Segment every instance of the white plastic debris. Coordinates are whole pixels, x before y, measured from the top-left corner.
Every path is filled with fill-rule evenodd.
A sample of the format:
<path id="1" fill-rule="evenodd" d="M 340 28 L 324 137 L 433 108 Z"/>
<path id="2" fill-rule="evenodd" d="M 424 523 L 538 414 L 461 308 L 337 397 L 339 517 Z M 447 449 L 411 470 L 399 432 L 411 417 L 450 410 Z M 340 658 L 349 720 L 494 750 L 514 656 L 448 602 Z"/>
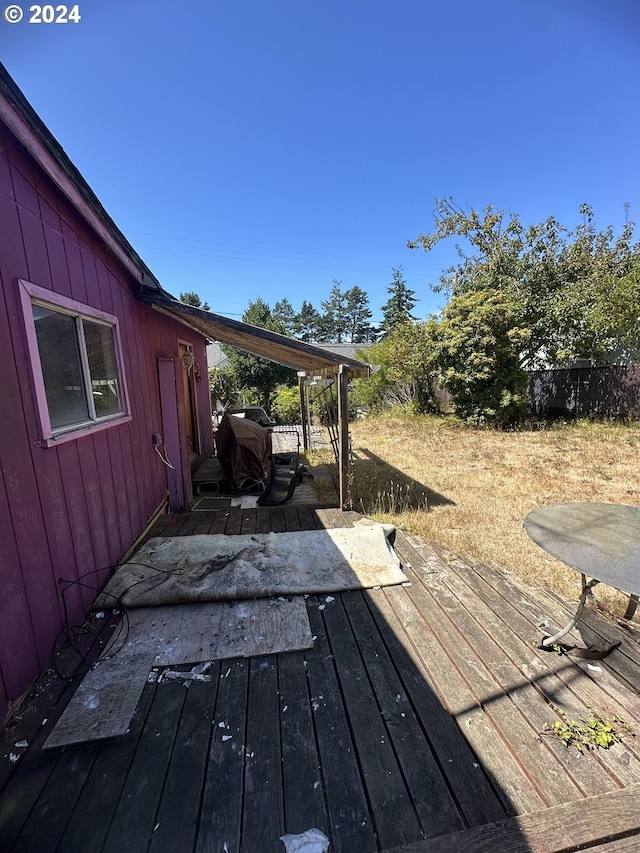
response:
<path id="1" fill-rule="evenodd" d="M 225 742 L 231 739 L 232 739 L 232 735 L 222 735 L 222 739 L 221 737 L 222 742 Z"/>
<path id="2" fill-rule="evenodd" d="M 313 828 L 299 834 L 286 834 L 279 838 L 285 846 L 286 853 L 328 853 L 330 840 L 320 829 Z"/>
<path id="3" fill-rule="evenodd" d="M 29 745 L 28 744 L 27 740 L 21 740 L 17 742 L 13 745 L 17 748 L 25 748 Z"/>
<path id="4" fill-rule="evenodd" d="M 13 763 L 17 762 L 18 761 L 20 756 L 19 755 L 12 752 L 9 755 L 9 760 Z"/>
<path id="5" fill-rule="evenodd" d="M 205 674 L 206 670 L 210 667 L 211 662 L 204 662 L 194 666 L 189 672 L 166 670 L 163 674 L 164 678 L 171 680 L 182 680 L 186 688 L 193 681 L 210 682 L 213 676 Z"/>
<path id="6" fill-rule="evenodd" d="M 98 695 L 94 693 L 88 695 L 83 704 L 88 708 L 92 710 L 97 709 L 100 705 L 100 699 Z"/>
<path id="7" fill-rule="evenodd" d="M 334 601 L 335 599 L 335 597 L 329 595 L 325 597 L 325 601 L 326 603 L 330 603 Z"/>
<path id="8" fill-rule="evenodd" d="M 602 668 L 600 666 L 589 664 L 587 664 L 588 668 L 589 669 L 593 671 L 602 672 Z"/>

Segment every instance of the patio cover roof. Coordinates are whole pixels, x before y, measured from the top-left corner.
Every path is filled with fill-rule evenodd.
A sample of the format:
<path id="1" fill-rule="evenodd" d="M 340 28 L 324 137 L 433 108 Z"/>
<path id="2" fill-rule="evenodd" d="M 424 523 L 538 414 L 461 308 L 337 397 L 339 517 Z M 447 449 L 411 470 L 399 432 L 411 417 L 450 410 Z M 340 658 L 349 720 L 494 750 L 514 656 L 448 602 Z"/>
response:
<path id="1" fill-rule="evenodd" d="M 242 349 L 255 355 L 263 357 L 312 376 L 334 376 L 341 365 L 346 365 L 352 377 L 367 377 L 370 373 L 370 365 L 299 340 L 179 302 L 159 288 L 146 298 L 157 310 L 171 315 L 210 339 Z"/>

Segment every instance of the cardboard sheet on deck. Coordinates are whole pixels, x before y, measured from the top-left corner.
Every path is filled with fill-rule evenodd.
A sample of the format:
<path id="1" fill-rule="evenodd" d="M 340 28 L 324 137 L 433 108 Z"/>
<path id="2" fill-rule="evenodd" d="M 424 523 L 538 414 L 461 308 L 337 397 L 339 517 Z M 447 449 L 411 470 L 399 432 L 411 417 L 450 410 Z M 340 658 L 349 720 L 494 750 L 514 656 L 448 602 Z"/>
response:
<path id="1" fill-rule="evenodd" d="M 120 566 L 96 602 L 97 607 L 111 607 L 121 603 L 130 608 L 227 599 L 246 599 L 308 593 L 316 594 L 397 584 L 407 581 L 399 561 L 387 539 L 385 526 L 374 524 L 355 528 L 246 535 L 202 535 L 179 537 L 157 537 L 149 540 L 129 562 Z"/>
<path id="2" fill-rule="evenodd" d="M 250 601 L 231 601 L 137 609 L 130 613 L 126 643 L 118 651 L 100 661 L 88 672 L 46 741 L 45 749 L 121 735 L 127 731 L 151 668 L 276 653 L 310 648 L 313 643 L 305 602 L 301 596 L 290 599 L 262 599 Z M 190 675 L 185 673 L 187 684 Z"/>

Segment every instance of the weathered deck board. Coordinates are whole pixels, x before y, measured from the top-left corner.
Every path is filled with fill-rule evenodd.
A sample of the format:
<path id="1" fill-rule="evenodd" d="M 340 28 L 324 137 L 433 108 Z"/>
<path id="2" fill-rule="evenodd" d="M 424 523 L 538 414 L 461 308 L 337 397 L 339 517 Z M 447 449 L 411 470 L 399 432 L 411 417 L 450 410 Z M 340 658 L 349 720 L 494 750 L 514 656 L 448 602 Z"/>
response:
<path id="1" fill-rule="evenodd" d="M 193 684 L 187 692 L 157 813 L 149 853 L 172 853 L 176 851 L 193 849 L 198 830 L 200 814 L 200 801 L 207 765 L 207 759 L 212 731 L 212 715 L 221 667 L 217 662 L 211 669 L 212 682 Z M 166 686 L 162 683 L 158 688 L 160 698 Z"/>
<path id="2" fill-rule="evenodd" d="M 427 733 L 431 746 L 438 760 L 445 781 L 456 801 L 467 825 L 474 826 L 496 821 L 505 817 L 506 810 L 491 780 L 483 771 L 478 758 L 465 738 L 461 737 L 459 728 L 454 718 L 438 697 L 416 646 L 412 622 L 403 618 L 393 607 L 383 590 L 367 593 L 371 601 L 372 612 L 391 655 L 401 675 L 407 693 L 423 728 Z"/>
<path id="3" fill-rule="evenodd" d="M 568 853 L 579 850 L 606 851 L 637 850 L 639 842 L 640 814 L 638 807 L 640 800 L 640 787 L 634 787 L 601 797 L 594 797 L 567 805 L 556 806 L 533 815 L 525 815 L 506 821 L 442 837 L 426 843 L 412 844 L 397 848 L 387 853 L 506 853 Z M 634 843 L 627 846 L 628 840 Z"/>
<path id="4" fill-rule="evenodd" d="M 425 835 L 429 837 L 442 834 L 458 824 L 461 829 L 464 825 L 454 799 L 443 778 L 438 764 L 416 714 L 406 694 L 405 688 L 373 620 L 372 616 L 362 595 L 356 593 L 343 596 L 345 606 L 370 681 L 393 748 L 397 756 L 415 809 Z"/>
<path id="5" fill-rule="evenodd" d="M 388 733 L 387 722 L 381 715 L 343 605 L 343 599 L 349 595 L 337 597 L 322 612 L 354 742 L 380 846 L 384 848 L 391 845 L 401 833 L 405 842 L 420 836 L 421 829 L 413 803 L 408 792 Z"/>
<path id="6" fill-rule="evenodd" d="M 236 660 L 232 662 L 222 662 L 212 726 L 212 735 L 206 775 L 203 790 L 198 835 L 195 848 L 196 853 L 210 853 L 214 851 L 223 851 L 225 843 L 229 851 L 240 850 L 242 816 L 245 805 L 243 793 L 244 780 L 245 742 L 249 661 L 245 660 Z"/>
<path id="7" fill-rule="evenodd" d="M 528 630 L 534 628 L 533 636 L 537 635 L 536 622 L 542 617 L 554 616 L 547 609 L 550 603 L 558 608 L 558 599 L 543 590 L 522 590 L 522 583 L 515 586 L 500 573 L 490 569 L 477 561 L 457 555 L 453 558 L 440 548 L 436 551 L 445 555 L 449 564 L 460 569 L 468 583 L 492 596 L 498 595 L 500 606 L 497 611 L 511 626 L 513 610 L 523 618 L 517 619 L 518 625 L 526 625 Z M 615 681 L 621 686 L 616 699 L 625 698 L 636 720 L 640 720 L 640 666 L 629 669 L 624 659 L 630 654 L 637 656 L 637 631 L 631 636 L 617 626 L 613 620 L 605 619 L 587 610 L 585 618 L 589 620 L 599 620 L 601 636 L 607 643 L 619 639 L 623 644 L 624 652 L 617 650 L 602 662 L 597 662 L 603 672 L 615 674 Z M 590 669 L 589 664 L 576 658 L 571 658 L 573 662 L 588 674 L 596 671 Z M 556 611 L 559 621 L 564 623 L 568 614 L 576 611 L 565 607 L 562 613 Z M 575 639 L 581 640 L 580 634 L 584 629 L 584 620 L 580 620 Z M 624 672 L 620 672 L 620 664 L 624 665 Z M 546 651 L 539 654 L 549 656 Z"/>
<path id="8" fill-rule="evenodd" d="M 243 811 L 242 840 L 243 849 L 264 851 L 268 853 L 281 853 L 281 843 L 279 839 L 284 823 L 284 811 L 279 723 L 279 705 L 277 687 L 277 662 L 274 656 L 252 658 L 249 667 L 249 687 L 245 755 L 244 799 L 247 806 Z"/>
<path id="9" fill-rule="evenodd" d="M 294 834 L 300 833 L 311 827 L 316 827 L 329 834 L 328 817 L 323 790 L 323 778 L 315 741 L 312 711 L 303 652 L 293 652 L 279 657 L 278 666 L 278 683 L 280 703 L 280 725 L 282 744 L 283 787 L 285 807 L 285 831 Z"/>
<path id="10" fill-rule="evenodd" d="M 37 684 L 21 713 L 2 733 L 2 774 L 0 778 L 0 840 L 9 847 L 22 830 L 43 793 L 57 765 L 59 754 L 54 753 L 49 756 L 41 752 L 43 745 L 82 680 L 85 665 L 96 659 L 111 632 L 112 625 L 109 620 L 93 620 L 91 630 L 78 637 L 78 650 L 63 649 L 57 657 L 58 669 L 67 675 L 69 680 L 59 677 L 50 669 Z M 30 746 L 26 750 L 15 745 L 25 742 Z M 11 761 L 10 755 L 18 756 L 18 762 Z"/>
<path id="11" fill-rule="evenodd" d="M 587 707 L 597 707 L 603 713 L 607 711 L 601 693 L 583 671 L 566 658 L 533 649 L 526 641 L 528 622 L 520 639 L 504 622 L 499 621 L 493 608 L 487 606 L 468 584 L 468 572 L 463 577 L 454 571 L 450 571 L 441 579 L 442 585 L 454 594 L 450 607 L 457 609 L 464 605 L 468 615 L 465 630 L 473 641 L 473 647 L 501 687 L 508 691 L 511 699 L 527 719 L 534 732 L 539 732 L 545 722 L 552 722 L 556 718 L 550 704 L 560 708 L 572 718 L 578 717 L 586 710 L 579 698 L 581 693 L 586 694 Z M 615 745 L 607 754 L 610 759 L 617 754 L 626 756 L 624 763 L 608 761 L 606 767 L 594 762 L 583 762 L 555 742 L 546 740 L 546 745 L 554 750 L 556 757 L 564 766 L 566 771 L 580 787 L 583 796 L 603 793 L 616 787 L 611 772 L 612 766 L 620 783 L 633 784 L 640 780 L 640 768 L 633 750 L 637 745 L 632 741 L 623 748 Z M 558 676 L 558 672 L 572 673 L 569 686 Z M 550 796 L 556 786 L 543 781 L 543 788 Z M 606 704 L 612 707 L 610 714 L 620 714 L 620 706 L 611 706 L 611 700 L 607 697 Z M 564 802 L 574 797 L 566 797 L 561 790 L 556 792 L 559 798 L 553 802 Z M 536 761 L 531 765 L 539 771 L 544 770 L 545 761 Z M 504 611 L 508 604 L 502 601 L 500 610 Z M 500 604 L 494 600 L 495 609 Z M 527 751 L 518 750 L 524 756 Z"/>
<path id="12" fill-rule="evenodd" d="M 565 707 L 557 700 L 561 694 L 569 707 L 577 702 L 580 709 L 593 708 L 608 717 L 615 714 L 622 717 L 637 731 L 640 724 L 640 694 L 631 689 L 624 678 L 619 678 L 616 671 L 616 665 L 619 655 L 616 650 L 608 659 L 591 664 L 587 661 L 536 650 L 537 659 L 542 663 L 537 674 L 553 671 L 564 686 L 557 691 L 551 691 L 547 694 L 550 702 Z M 534 609 L 520 598 L 507 602 L 508 587 L 498 575 L 490 576 L 492 587 L 482 566 L 481 572 L 464 573 L 470 583 L 477 584 L 492 607 L 496 588 L 500 588 L 498 603 L 509 630 L 509 636 L 518 635 L 521 641 L 526 643 L 531 634 L 529 629 L 531 624 L 521 612 Z M 637 758 L 640 758 L 640 745 L 637 738 L 628 740 L 626 750 Z M 544 689 L 548 683 L 546 676 L 536 679 L 536 685 Z M 611 762 L 607 760 L 607 766 L 611 768 Z"/>
<path id="13" fill-rule="evenodd" d="M 130 769 L 120 796 L 103 848 L 104 853 L 116 853 L 128 848 L 132 850 L 146 850 L 153 833 L 156 822 L 156 815 L 185 699 L 185 689 L 178 681 L 160 685 L 162 692 L 157 691 L 138 743 L 134 761 Z"/>
<path id="14" fill-rule="evenodd" d="M 100 853 L 117 807 L 120 794 L 134 759 L 139 739 L 155 694 L 155 685 L 149 683 L 145 688 L 126 737 L 114 739 L 100 744 L 97 758 L 68 821 L 67 827 L 58 847 L 59 851 L 82 851 L 86 853 Z M 77 746 L 78 751 L 85 746 Z"/>
<path id="15" fill-rule="evenodd" d="M 438 637 L 409 597 L 391 590 L 389 597 L 410 628 L 417 649 L 429 672 L 432 688 L 453 716 L 477 758 L 462 772 L 471 772 L 480 761 L 494 781 L 508 814 L 515 814 L 543 809 L 546 804 L 539 792 L 532 784 L 526 772 L 512 752 L 507 742 L 500 738 L 482 706 L 481 702 L 469 689 L 461 673 L 452 666 Z"/>
<path id="16" fill-rule="evenodd" d="M 591 671 L 586 663 L 534 649 L 535 623 L 546 607 L 551 618 L 563 617 L 563 602 L 511 583 L 503 574 L 398 531 L 396 547 L 412 585 L 307 598 L 307 609 L 315 641 L 312 649 L 214 663 L 209 682 L 164 681 L 146 685 L 128 733 L 106 741 L 43 751 L 42 743 L 67 702 L 69 690 L 48 689 L 53 705 L 46 724 L 26 715 L 30 746 L 16 765 L 5 771 L 6 787 L 0 798 L 0 840 L 10 853 L 108 853 L 125 850 L 135 853 L 217 853 L 281 853 L 280 835 L 317 826 L 331 838 L 333 853 L 417 853 L 459 850 L 463 853 L 562 853 L 580 848 L 602 853 L 637 850 L 640 834 L 637 782 L 640 778 L 640 744 L 632 737 L 614 748 L 580 756 L 538 733 L 543 721 L 553 719 L 553 704 L 576 716 L 593 707 L 640 724 L 640 686 L 633 670 L 636 653 L 631 644 Z M 233 534 L 352 526 L 360 516 L 327 508 L 294 506 L 246 510 L 234 509 L 163 518 L 149 535 Z M 620 630 L 594 614 L 585 628 L 603 637 Z"/>
<path id="17" fill-rule="evenodd" d="M 598 792 L 610 790 L 615 787 L 608 773 L 591 762 L 582 762 L 557 742 L 546 740 L 543 744 L 537 737 L 544 723 L 556 719 L 549 704 L 517 664 L 525 667 L 536 654 L 519 641 L 515 644 L 505 643 L 504 626 L 496 625 L 491 612 L 451 571 L 437 581 L 428 576 L 430 591 L 421 583 L 420 576 L 410 569 L 405 569 L 414 579 L 414 585 L 408 592 L 421 612 L 428 612 L 432 627 L 445 644 L 448 655 L 458 670 L 463 673 L 473 693 L 500 734 L 527 769 L 533 784 L 547 803 L 565 802 Z M 444 620 L 443 611 L 435 605 L 436 599 L 449 611 L 460 615 L 461 634 Z M 569 713 L 578 714 L 578 709 L 575 702 L 563 706 Z M 573 777 L 581 778 L 582 786 L 578 787 Z M 505 646 L 510 646 L 512 658 L 507 655 Z M 557 690 L 562 684 L 556 684 L 556 703 L 558 698 Z M 565 773 L 556 765 L 562 763 Z"/>
<path id="18" fill-rule="evenodd" d="M 330 650 L 323 629 L 319 611 L 312 606 L 309 611 L 310 622 L 316 640 L 314 648 L 306 652 L 307 668 L 311 694 L 310 698 L 321 765 L 330 826 L 329 836 L 337 853 L 350 853 L 355 850 L 367 853 L 378 850 L 366 796 L 363 788 L 356 751 L 346 716 L 342 697 Z M 345 791 L 350 792 L 346 798 Z"/>
<path id="19" fill-rule="evenodd" d="M 93 766 L 98 750 L 97 746 L 93 744 L 92 748 L 68 749 L 61 755 L 42 792 L 35 804 L 24 827 L 12 849 L 28 851 L 37 851 L 44 848 L 54 849 L 61 837 L 66 827 L 69 806 L 73 807 L 77 801 Z"/>

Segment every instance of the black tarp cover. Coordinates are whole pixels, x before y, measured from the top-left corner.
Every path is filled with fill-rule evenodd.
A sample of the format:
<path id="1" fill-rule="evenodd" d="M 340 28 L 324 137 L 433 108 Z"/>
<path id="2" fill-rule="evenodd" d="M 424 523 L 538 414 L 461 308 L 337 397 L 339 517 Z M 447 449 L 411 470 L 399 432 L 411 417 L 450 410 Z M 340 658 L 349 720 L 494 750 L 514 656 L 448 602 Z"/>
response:
<path id="1" fill-rule="evenodd" d="M 217 453 L 228 485 L 235 491 L 245 491 L 261 483 L 264 489 L 268 486 L 271 474 L 271 444 L 270 435 L 265 429 L 254 422 L 245 418 L 238 418 L 225 413 L 216 434 Z"/>

